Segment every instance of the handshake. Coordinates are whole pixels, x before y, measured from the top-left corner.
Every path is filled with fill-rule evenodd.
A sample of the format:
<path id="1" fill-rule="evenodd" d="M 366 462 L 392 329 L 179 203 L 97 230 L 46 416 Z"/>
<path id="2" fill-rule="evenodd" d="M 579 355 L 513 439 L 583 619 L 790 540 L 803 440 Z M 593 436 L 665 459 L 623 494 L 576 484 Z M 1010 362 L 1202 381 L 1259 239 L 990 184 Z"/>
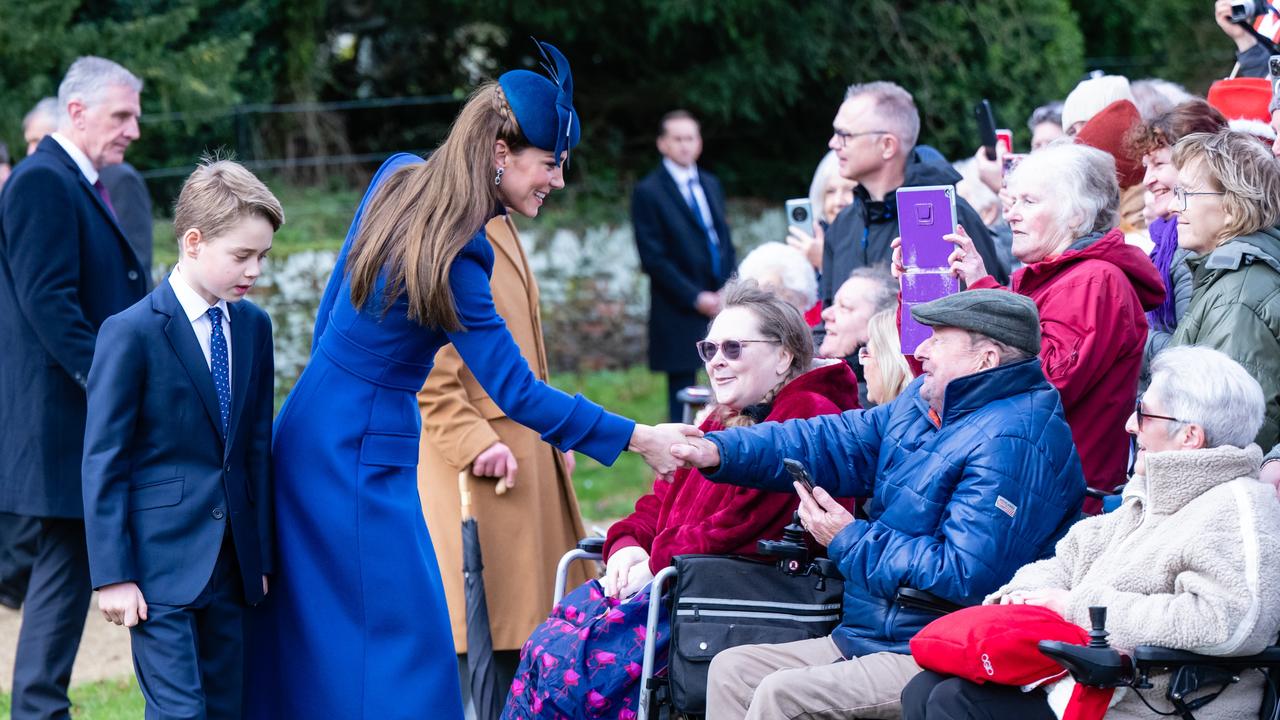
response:
<path id="1" fill-rule="evenodd" d="M 677 469 L 690 467 L 701 468 L 715 467 L 721 463 L 717 446 L 704 438 L 704 433 L 694 426 L 677 423 L 668 423 L 654 426 L 637 424 L 627 449 L 641 455 L 645 461 L 660 477 L 669 480 Z"/>

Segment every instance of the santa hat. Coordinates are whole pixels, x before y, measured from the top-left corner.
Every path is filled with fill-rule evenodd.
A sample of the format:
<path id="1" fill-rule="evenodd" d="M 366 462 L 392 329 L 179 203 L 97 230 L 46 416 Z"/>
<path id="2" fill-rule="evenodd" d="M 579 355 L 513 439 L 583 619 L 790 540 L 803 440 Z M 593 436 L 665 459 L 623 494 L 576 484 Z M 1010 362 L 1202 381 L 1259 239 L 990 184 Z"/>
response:
<path id="1" fill-rule="evenodd" d="M 1132 155 L 1123 141 L 1133 127 L 1141 122 L 1141 116 L 1135 104 L 1127 100 L 1118 100 L 1105 107 L 1084 125 L 1076 135 L 1076 142 L 1093 147 L 1108 153 L 1115 159 L 1117 180 L 1121 190 L 1142 183 L 1145 171 L 1140 158 Z"/>
<path id="2" fill-rule="evenodd" d="M 1276 140 L 1276 132 L 1270 125 L 1270 106 L 1272 99 L 1272 92 L 1270 84 L 1265 78 L 1238 77 L 1214 82 L 1208 92 L 1207 99 L 1209 104 L 1220 111 L 1228 120 L 1231 129 L 1253 135 L 1269 142 Z"/>
<path id="3" fill-rule="evenodd" d="M 1062 112 L 1062 126 L 1066 131 L 1078 122 L 1087 122 L 1105 108 L 1117 101 L 1124 100 L 1136 104 L 1128 79 L 1122 76 L 1108 75 L 1086 80 L 1078 84 L 1065 99 Z"/>

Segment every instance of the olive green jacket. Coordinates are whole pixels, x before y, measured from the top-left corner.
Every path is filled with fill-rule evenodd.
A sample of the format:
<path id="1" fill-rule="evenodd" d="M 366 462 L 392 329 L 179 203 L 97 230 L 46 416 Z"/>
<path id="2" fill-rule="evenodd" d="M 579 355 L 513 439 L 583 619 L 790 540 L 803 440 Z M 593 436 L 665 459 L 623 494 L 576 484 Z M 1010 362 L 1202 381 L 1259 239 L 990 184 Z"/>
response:
<path id="1" fill-rule="evenodd" d="M 1261 384 L 1266 402 L 1264 423 L 1255 440 L 1264 449 L 1272 448 L 1280 437 L 1280 228 L 1270 228 L 1223 244 L 1208 254 L 1188 259 L 1194 278 L 1194 291 L 1190 305 L 1169 345 L 1200 345 L 1220 350 L 1238 362 Z"/>

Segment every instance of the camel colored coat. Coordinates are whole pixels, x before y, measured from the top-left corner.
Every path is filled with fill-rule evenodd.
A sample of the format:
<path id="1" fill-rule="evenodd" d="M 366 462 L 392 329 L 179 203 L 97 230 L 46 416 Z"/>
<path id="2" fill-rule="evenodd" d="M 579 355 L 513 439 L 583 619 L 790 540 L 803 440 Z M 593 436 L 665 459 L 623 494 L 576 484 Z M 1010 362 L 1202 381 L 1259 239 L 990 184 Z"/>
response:
<path id="1" fill-rule="evenodd" d="M 515 486 L 499 497 L 495 493 L 496 479 L 471 477 L 473 512 L 478 521 L 491 626 L 495 650 L 518 650 L 549 613 L 557 561 L 585 535 L 574 491 L 561 453 L 542 441 L 537 433 L 509 419 L 486 394 L 451 344 L 445 346 L 436 354 L 435 365 L 418 396 L 423 423 L 418 480 L 425 515 L 437 556 L 448 603 L 456 653 L 466 653 L 465 612 L 461 558 L 459 473 L 494 442 L 504 442 L 516 456 L 518 468 Z M 495 304 L 534 374 L 546 381 L 548 368 L 540 320 L 538 287 L 513 224 L 506 215 L 492 219 L 484 229 L 496 254 L 491 285 Z M 587 581 L 586 565 L 576 562 L 566 587 L 575 587 Z"/>

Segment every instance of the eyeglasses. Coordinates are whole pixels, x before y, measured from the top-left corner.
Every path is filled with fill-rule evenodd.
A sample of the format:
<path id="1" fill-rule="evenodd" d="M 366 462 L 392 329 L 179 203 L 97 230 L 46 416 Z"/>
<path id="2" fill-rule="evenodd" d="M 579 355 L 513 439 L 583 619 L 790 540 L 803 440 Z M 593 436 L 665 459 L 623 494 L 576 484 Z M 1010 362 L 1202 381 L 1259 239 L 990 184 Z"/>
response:
<path id="1" fill-rule="evenodd" d="M 1143 423 L 1144 419 L 1153 419 L 1164 420 L 1172 422 L 1182 423 L 1187 422 L 1174 417 L 1145 413 L 1142 408 L 1142 399 L 1140 396 L 1136 401 L 1134 410 L 1137 420 L 1137 426 L 1140 431 L 1143 427 Z"/>
<path id="2" fill-rule="evenodd" d="M 750 343 L 782 344 L 776 340 L 726 340 L 720 343 L 707 340 L 696 342 L 696 347 L 700 357 L 704 362 L 709 363 L 714 359 L 718 352 L 722 351 L 725 358 L 732 361 L 740 358 L 744 345 Z"/>
<path id="3" fill-rule="evenodd" d="M 1203 195 L 1208 196 L 1221 195 L 1225 195 L 1225 192 L 1202 191 L 1187 191 L 1181 187 L 1174 187 L 1173 191 L 1178 207 L 1185 211 L 1188 206 L 1188 198 L 1190 197 Z"/>
<path id="4" fill-rule="evenodd" d="M 855 138 L 868 135 L 893 134 L 889 131 L 884 131 L 876 130 L 852 133 L 837 128 L 833 128 L 833 135 L 837 140 L 837 145 L 840 149 L 844 149 L 849 141 Z"/>

